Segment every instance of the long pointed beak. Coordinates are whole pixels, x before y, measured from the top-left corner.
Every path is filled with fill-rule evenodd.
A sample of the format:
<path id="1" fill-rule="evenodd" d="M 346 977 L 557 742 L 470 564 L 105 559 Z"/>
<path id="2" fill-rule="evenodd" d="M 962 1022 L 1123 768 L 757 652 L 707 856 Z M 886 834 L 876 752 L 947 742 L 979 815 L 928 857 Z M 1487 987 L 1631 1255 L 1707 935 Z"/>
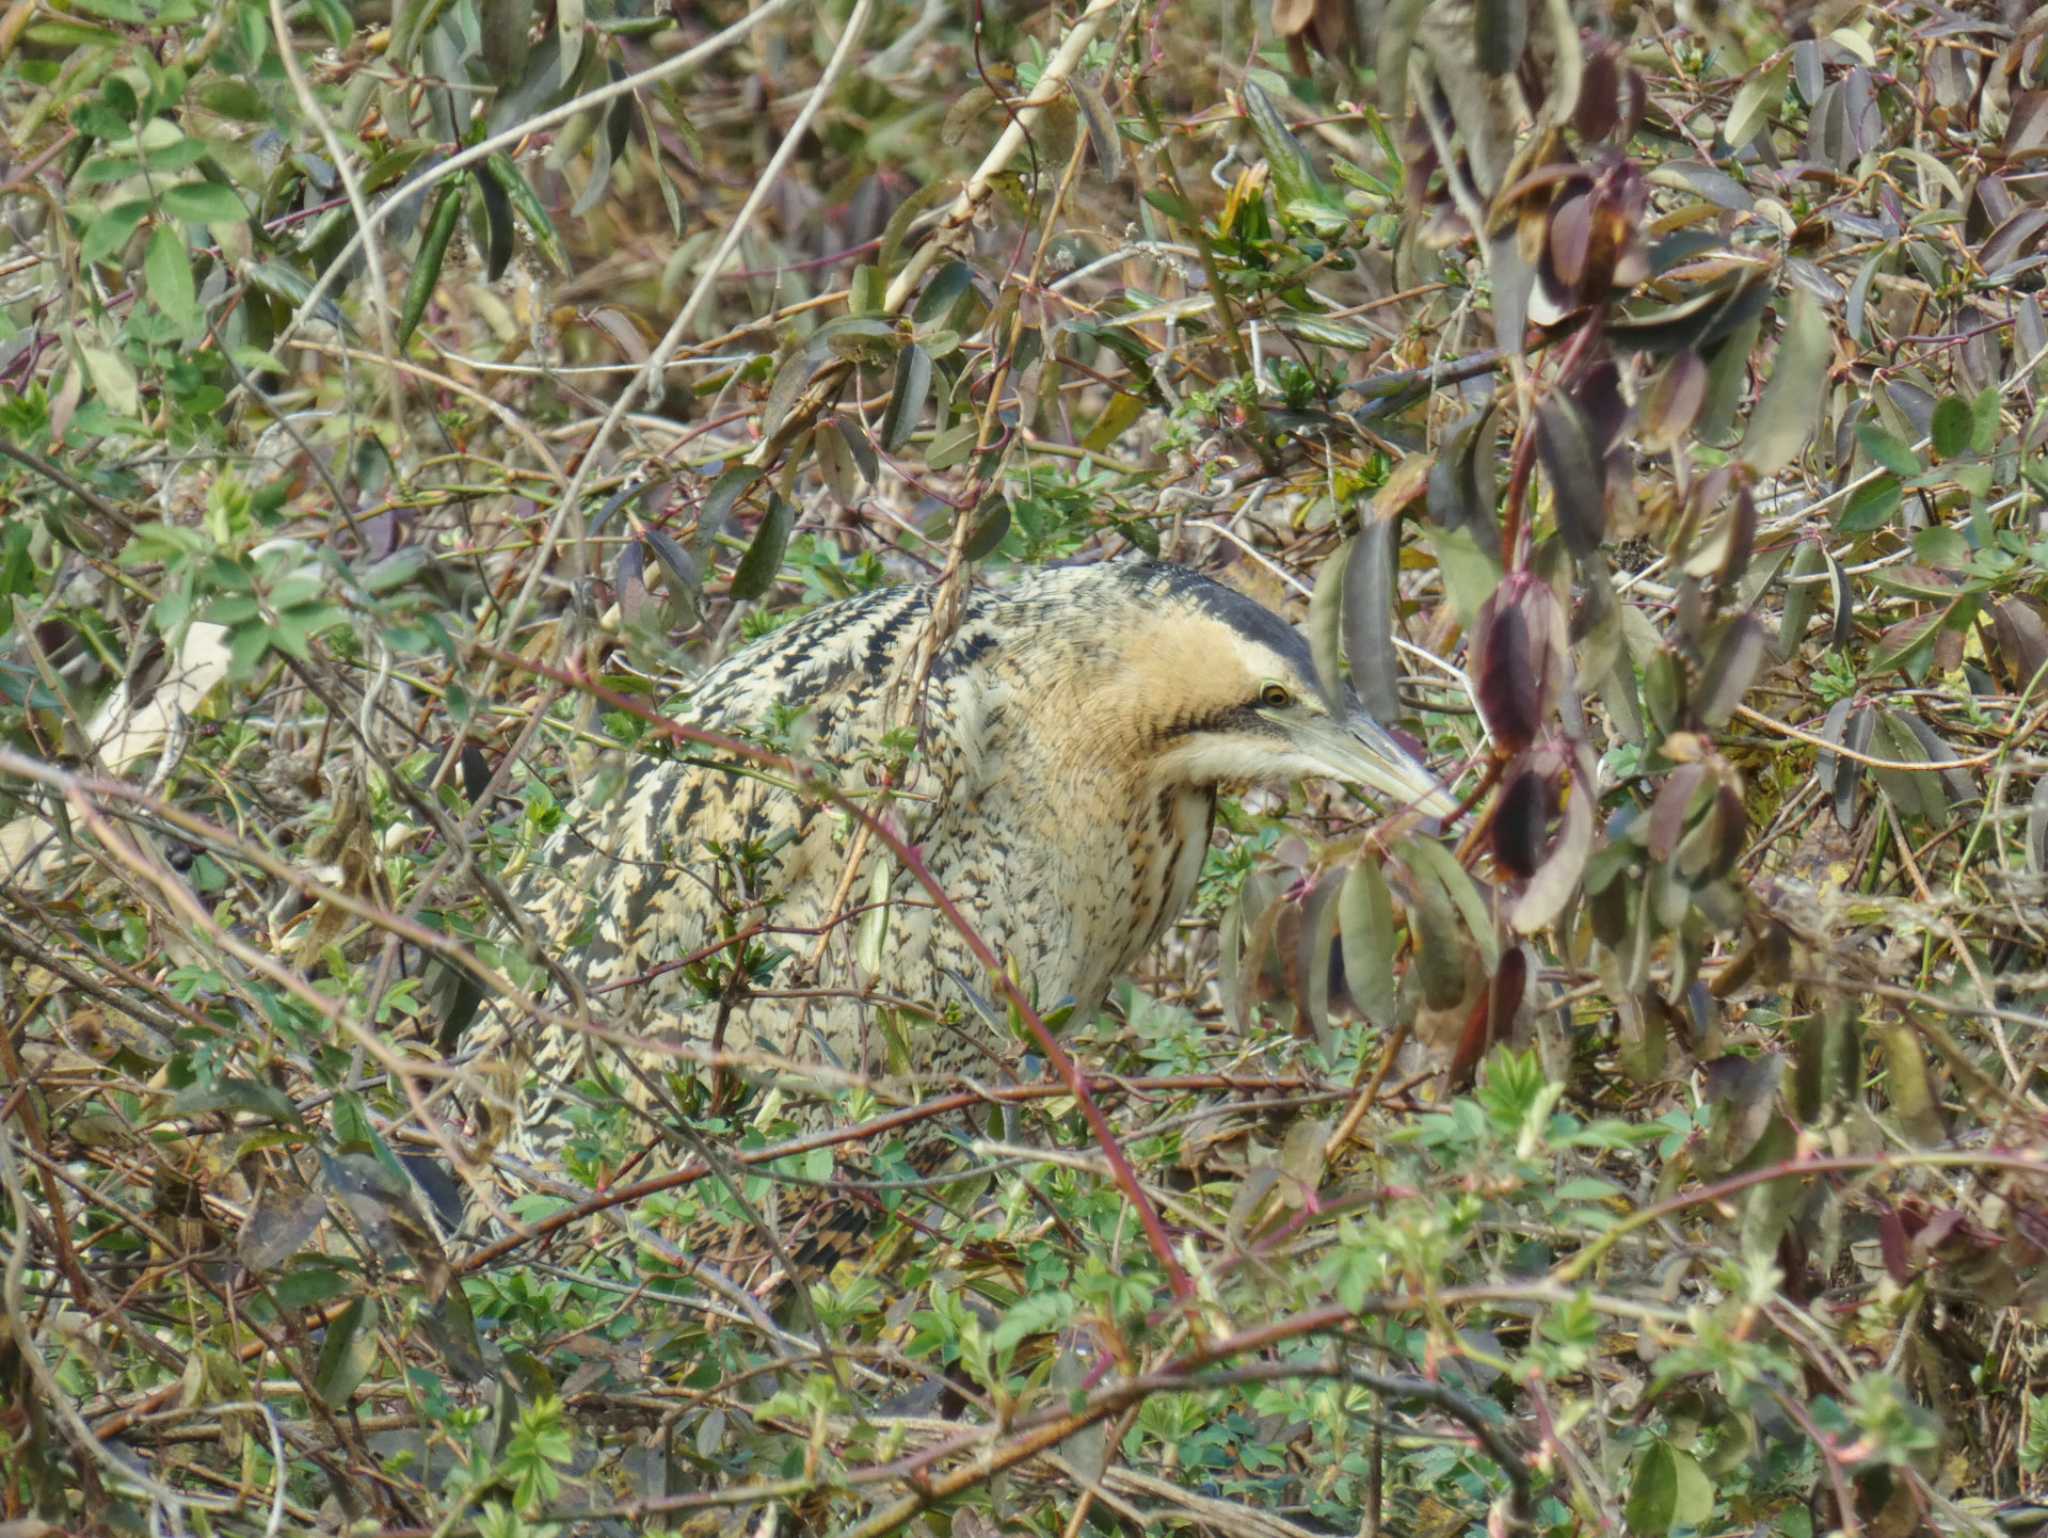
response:
<path id="1" fill-rule="evenodd" d="M 1431 817 L 1446 818 L 1456 811 L 1461 803 L 1426 767 L 1416 760 L 1386 729 L 1368 716 L 1358 714 L 1342 721 L 1326 718 L 1289 719 L 1285 725 L 1298 750 L 1315 759 L 1331 777 L 1351 785 L 1380 793 L 1404 808 L 1411 808 Z"/>

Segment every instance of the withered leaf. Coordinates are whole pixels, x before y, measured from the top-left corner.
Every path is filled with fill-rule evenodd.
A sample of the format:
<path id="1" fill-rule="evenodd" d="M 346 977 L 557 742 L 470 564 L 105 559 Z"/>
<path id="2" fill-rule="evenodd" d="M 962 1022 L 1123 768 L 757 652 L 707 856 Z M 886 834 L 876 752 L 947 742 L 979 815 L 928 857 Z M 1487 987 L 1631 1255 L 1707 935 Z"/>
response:
<path id="1" fill-rule="evenodd" d="M 2027 689 L 2048 663 L 2048 627 L 2037 608 L 2025 598 L 2015 597 L 2000 600 L 1990 605 L 1993 638 L 1997 659 L 2008 685 L 2016 692 Z"/>
<path id="2" fill-rule="evenodd" d="M 1621 121 L 1622 68 L 1619 50 L 1609 42 L 1594 47 L 1586 58 L 1580 93 L 1573 117 L 1573 127 L 1581 139 L 1590 142 L 1605 139 Z"/>
<path id="3" fill-rule="evenodd" d="M 1648 453 L 1668 452 L 1685 438 L 1705 402 L 1708 380 L 1708 367 L 1697 352 L 1688 348 L 1675 352 L 1651 382 L 1640 403 L 1641 447 Z"/>
<path id="4" fill-rule="evenodd" d="M 1665 779 L 1652 803 L 1649 817 L 1647 849 L 1653 859 L 1662 862 L 1672 858 L 1685 827 L 1688 813 L 1707 773 L 1705 763 L 1689 763 L 1678 766 Z"/>
<path id="5" fill-rule="evenodd" d="M 1548 854 L 1509 909 L 1508 923 L 1517 934 L 1532 934 L 1552 926 L 1563 914 L 1580 884 L 1593 849 L 1595 830 L 1595 799 L 1583 754 L 1580 765 L 1568 783 L 1563 808 L 1563 824 Z M 1611 890 L 1622 891 L 1623 884 L 1616 882 Z"/>
<path id="6" fill-rule="evenodd" d="M 237 1254 L 243 1266 L 253 1272 L 271 1271 L 300 1251 L 315 1232 L 326 1213 L 325 1198 L 305 1188 L 283 1189 L 274 1186 L 267 1188 L 247 1218 L 237 1241 Z"/>

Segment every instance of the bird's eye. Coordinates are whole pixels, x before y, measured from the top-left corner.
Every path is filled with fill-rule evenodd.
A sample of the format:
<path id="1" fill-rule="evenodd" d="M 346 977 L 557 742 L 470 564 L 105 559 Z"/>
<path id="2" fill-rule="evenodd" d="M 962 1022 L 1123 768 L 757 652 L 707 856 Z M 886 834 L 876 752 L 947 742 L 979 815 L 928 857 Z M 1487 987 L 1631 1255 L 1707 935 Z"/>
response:
<path id="1" fill-rule="evenodd" d="M 1283 686 L 1277 683 L 1268 683 L 1263 687 L 1260 697 L 1260 704 L 1268 708 L 1279 709 L 1292 705 L 1293 698 L 1290 692 Z"/>

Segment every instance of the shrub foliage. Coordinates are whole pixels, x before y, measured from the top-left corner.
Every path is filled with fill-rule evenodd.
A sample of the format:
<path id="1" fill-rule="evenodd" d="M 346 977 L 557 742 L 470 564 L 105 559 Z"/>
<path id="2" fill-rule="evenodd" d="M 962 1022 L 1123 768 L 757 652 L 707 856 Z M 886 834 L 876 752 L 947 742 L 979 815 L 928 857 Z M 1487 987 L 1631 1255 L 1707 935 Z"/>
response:
<path id="1" fill-rule="evenodd" d="M 1543 0 L 638 5 L 634 0 L 20 0 L 0 12 L 0 604 L 1 1517 L 8 1531 L 694 1532 L 1363 1534 L 1992 1531 L 2043 1478 L 2044 1049 L 2048 384 L 2048 23 L 2022 3 L 1608 7 Z M 562 820 L 588 814 L 704 661 L 830 598 L 901 578 L 998 580 L 1021 565 L 1139 551 L 1212 567 L 1305 624 L 1322 667 L 1420 740 L 1470 802 L 1439 837 L 1320 789 L 1229 801 L 1195 911 L 1103 1016 L 1065 1029 L 1108 1134 L 1021 1040 L 1014 1083 L 841 1085 L 823 1136 L 773 1093 L 714 1103 L 677 1077 L 678 1121 L 650 1126 L 593 1079 L 547 1168 L 476 1138 L 459 1040 L 465 970 L 544 988 L 546 957 L 518 945 L 505 880 Z M 771 1296 L 677 1241 L 710 1214 L 745 1228 L 786 1184 L 864 1191 L 877 1215 L 861 1262 Z M 978 1099 L 996 1108 L 942 1180 L 903 1165 L 905 1128 Z M 445 1226 L 445 1169 L 490 1194 L 483 1230 Z M 730 950 L 697 962 L 707 998 L 733 986 Z M 1139 1179 L 1161 1222 L 1142 1226 L 1115 1173 Z"/>

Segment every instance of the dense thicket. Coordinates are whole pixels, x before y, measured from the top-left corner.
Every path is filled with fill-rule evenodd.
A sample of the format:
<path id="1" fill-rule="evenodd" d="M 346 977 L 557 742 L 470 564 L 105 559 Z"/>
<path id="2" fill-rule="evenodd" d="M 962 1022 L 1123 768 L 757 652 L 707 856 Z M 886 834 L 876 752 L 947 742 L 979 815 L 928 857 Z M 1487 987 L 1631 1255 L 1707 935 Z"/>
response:
<path id="1" fill-rule="evenodd" d="M 2048 411 L 2048 22 L 2024 4 L 1574 5 L 1568 0 L 1094 0 L 1086 5 L 472 0 L 17 0 L 0 18 L 0 820 L 0 1522 L 7 1531 L 709 1532 L 1342 1534 L 2015 1531 L 2048 1462 L 2044 1141 Z M 1021 565 L 1141 550 L 1213 569 L 1307 626 L 1321 663 L 1421 741 L 1472 802 L 1443 838 L 1386 831 L 1329 789 L 1230 800 L 1194 913 L 1107 1013 L 1064 1034 L 1110 1122 L 1106 1139 L 1022 1044 L 1016 1084 L 840 1085 L 824 1140 L 768 1094 L 652 1128 L 594 1081 L 562 1155 L 537 1168 L 463 1123 L 454 958 L 541 980 L 507 933 L 503 876 L 590 805 L 706 660 L 826 599 L 894 579 L 1001 581 Z M 865 1258 L 768 1310 L 675 1236 L 800 1181 L 866 1184 L 877 1212 Z M 903 1107 L 953 1105 L 998 1094 L 1007 1108 L 941 1185 L 906 1175 Z M 460 1167 L 500 1208 L 486 1234 L 443 1232 L 417 1154 Z M 1150 1237 L 1113 1176 L 1134 1170 L 1164 1222 Z"/>

